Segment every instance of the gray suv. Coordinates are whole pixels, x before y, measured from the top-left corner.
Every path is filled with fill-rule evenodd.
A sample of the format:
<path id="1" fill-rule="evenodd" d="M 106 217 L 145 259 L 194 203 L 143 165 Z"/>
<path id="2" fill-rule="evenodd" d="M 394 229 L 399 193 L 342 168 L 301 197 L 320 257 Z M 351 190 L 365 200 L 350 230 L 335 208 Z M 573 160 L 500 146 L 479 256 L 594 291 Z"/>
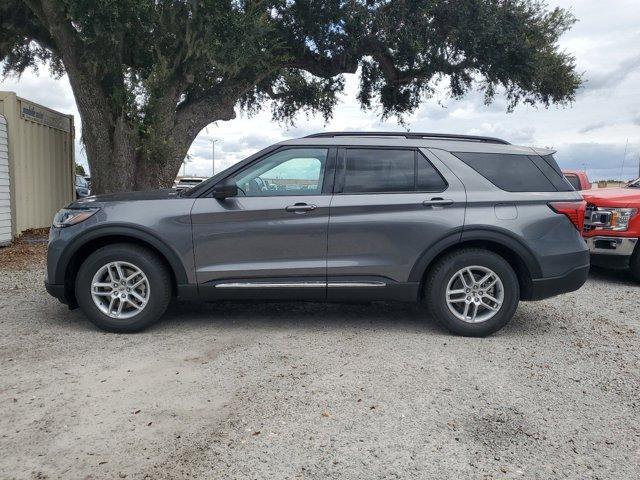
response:
<path id="1" fill-rule="evenodd" d="M 79 306 L 96 326 L 114 332 L 136 332 L 159 320 L 172 297 L 203 300 L 244 299 L 327 301 L 398 301 L 423 303 L 429 315 L 455 334 L 485 336 L 503 327 L 515 313 L 519 300 L 536 300 L 578 289 L 587 279 L 590 255 L 580 233 L 586 205 L 564 178 L 549 150 L 511 145 L 496 138 L 457 135 L 374 132 L 321 133 L 268 147 L 191 189 L 180 193 L 170 190 L 105 195 L 80 199 L 57 213 L 50 235 L 46 284 L 48 292 L 73 308 Z"/>

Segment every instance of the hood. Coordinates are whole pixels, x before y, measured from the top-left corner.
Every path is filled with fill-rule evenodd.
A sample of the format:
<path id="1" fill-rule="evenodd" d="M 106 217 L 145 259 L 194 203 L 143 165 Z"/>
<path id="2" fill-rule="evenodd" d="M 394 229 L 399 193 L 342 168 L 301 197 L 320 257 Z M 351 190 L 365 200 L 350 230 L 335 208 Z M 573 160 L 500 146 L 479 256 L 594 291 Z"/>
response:
<path id="1" fill-rule="evenodd" d="M 178 197 L 178 192 L 173 189 L 163 189 L 161 190 L 127 192 L 107 194 L 91 196 L 79 199 L 71 203 L 70 206 L 81 207 L 89 207 L 95 203 L 127 202 L 131 201 L 154 200 L 170 199 Z"/>
<path id="2" fill-rule="evenodd" d="M 640 188 L 630 187 L 625 188 L 615 188 L 593 189 L 580 192 L 588 203 L 592 203 L 598 206 L 622 207 L 640 207 Z"/>

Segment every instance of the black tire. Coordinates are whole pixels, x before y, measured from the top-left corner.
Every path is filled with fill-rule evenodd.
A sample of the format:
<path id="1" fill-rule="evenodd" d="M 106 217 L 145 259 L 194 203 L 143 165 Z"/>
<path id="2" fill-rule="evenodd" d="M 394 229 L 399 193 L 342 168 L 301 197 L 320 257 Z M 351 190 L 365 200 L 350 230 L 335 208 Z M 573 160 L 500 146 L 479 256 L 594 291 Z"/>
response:
<path id="1" fill-rule="evenodd" d="M 119 243 L 102 247 L 91 254 L 82 264 L 77 275 L 75 285 L 76 298 L 81 309 L 92 323 L 101 329 L 111 332 L 120 333 L 131 333 L 141 331 L 159 320 L 165 311 L 170 301 L 172 293 L 170 273 L 162 260 L 153 253 L 145 248 L 133 244 Z M 112 318 L 98 308 L 92 297 L 91 286 L 94 275 L 104 266 L 111 262 L 126 262 L 134 265 L 142 271 L 148 280 L 149 287 L 147 301 L 141 311 L 131 318 L 123 319 Z"/>
<path id="2" fill-rule="evenodd" d="M 474 337 L 483 337 L 498 331 L 508 323 L 514 314 L 519 303 L 520 291 L 518 279 L 513 269 L 505 259 L 497 254 L 487 250 L 475 248 L 469 248 L 452 252 L 440 259 L 429 272 L 424 283 L 424 298 L 428 311 L 435 320 L 451 332 L 458 335 Z M 470 323 L 459 318 L 452 313 L 447 303 L 446 294 L 448 283 L 462 268 L 476 266 L 487 268 L 497 275 L 502 283 L 504 296 L 501 307 L 490 319 L 476 323 Z"/>
<path id="3" fill-rule="evenodd" d="M 632 274 L 636 281 L 640 282 L 640 242 L 635 248 L 630 260 L 630 269 Z"/>

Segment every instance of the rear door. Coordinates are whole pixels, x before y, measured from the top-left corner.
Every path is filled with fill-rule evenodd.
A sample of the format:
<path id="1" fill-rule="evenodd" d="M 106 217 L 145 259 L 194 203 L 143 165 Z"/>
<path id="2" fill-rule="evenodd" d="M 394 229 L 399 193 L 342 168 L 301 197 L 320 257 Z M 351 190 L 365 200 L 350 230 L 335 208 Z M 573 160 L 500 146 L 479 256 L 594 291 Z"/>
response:
<path id="1" fill-rule="evenodd" d="M 250 297 L 324 299 L 326 292 L 326 260 L 328 220 L 334 169 L 335 149 L 324 147 L 286 147 L 255 161 L 231 177 L 239 189 L 238 196 L 221 200 L 209 197 L 197 198 L 192 211 L 192 218 L 197 279 L 202 297 L 239 297 L 246 295 Z"/>
<path id="2" fill-rule="evenodd" d="M 359 295 L 370 298 L 387 297 L 396 298 L 406 292 L 410 298 L 417 292 L 417 284 L 409 285 L 410 272 L 422 254 L 431 246 L 448 235 L 459 233 L 463 225 L 466 197 L 463 185 L 444 164 L 429 152 L 413 148 L 385 148 L 365 146 L 339 148 L 335 191 L 331 206 L 328 246 L 328 299 L 351 298 Z"/>

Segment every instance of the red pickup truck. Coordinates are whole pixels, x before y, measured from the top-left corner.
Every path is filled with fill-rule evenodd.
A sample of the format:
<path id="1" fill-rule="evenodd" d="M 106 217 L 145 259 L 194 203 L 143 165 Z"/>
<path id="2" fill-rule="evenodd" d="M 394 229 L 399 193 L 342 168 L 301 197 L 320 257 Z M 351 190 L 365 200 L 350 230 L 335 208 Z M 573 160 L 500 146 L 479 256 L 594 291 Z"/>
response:
<path id="1" fill-rule="evenodd" d="M 581 192 L 587 204 L 583 236 L 586 240 L 591 252 L 591 264 L 609 268 L 630 269 L 635 278 L 640 282 L 640 177 L 623 187 L 617 188 L 587 189 Z M 577 173 L 566 171 L 565 176 Z"/>

